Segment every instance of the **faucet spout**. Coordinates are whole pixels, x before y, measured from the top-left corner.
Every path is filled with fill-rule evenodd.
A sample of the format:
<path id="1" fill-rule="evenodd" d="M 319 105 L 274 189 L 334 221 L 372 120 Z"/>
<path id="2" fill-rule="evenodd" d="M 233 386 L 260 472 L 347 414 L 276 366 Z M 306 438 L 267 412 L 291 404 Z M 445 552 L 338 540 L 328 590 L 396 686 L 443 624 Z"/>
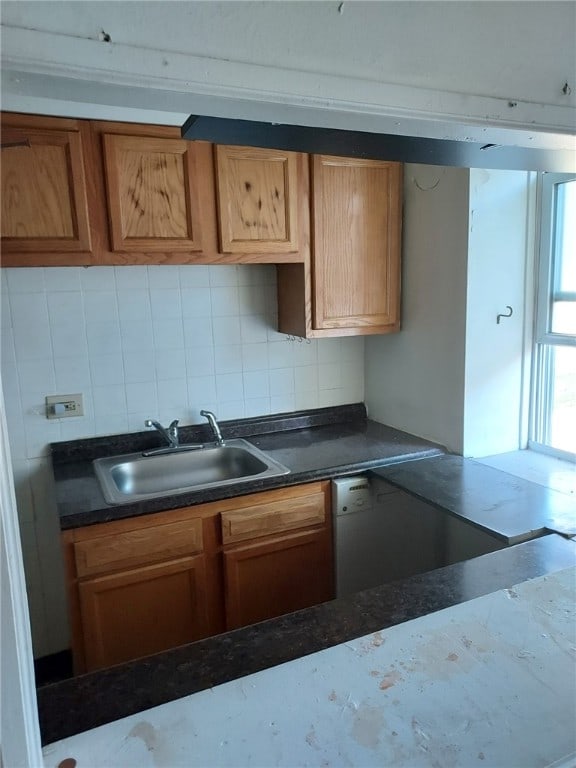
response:
<path id="1" fill-rule="evenodd" d="M 215 437 L 215 441 L 219 446 L 223 446 L 225 443 L 223 438 L 215 415 L 210 411 L 205 410 L 201 410 L 199 414 L 207 419 L 213 432 Z"/>
<path id="2" fill-rule="evenodd" d="M 172 421 L 169 427 L 165 428 L 156 420 L 147 419 L 145 422 L 145 426 L 154 428 L 164 437 L 170 448 L 177 448 L 179 445 L 178 420 Z"/>

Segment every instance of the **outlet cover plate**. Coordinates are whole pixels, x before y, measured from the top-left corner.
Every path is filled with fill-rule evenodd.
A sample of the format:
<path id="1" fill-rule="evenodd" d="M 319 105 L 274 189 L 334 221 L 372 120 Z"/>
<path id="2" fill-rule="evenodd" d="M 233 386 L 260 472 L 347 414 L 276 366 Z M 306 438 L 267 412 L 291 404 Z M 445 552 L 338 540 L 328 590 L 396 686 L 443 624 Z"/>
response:
<path id="1" fill-rule="evenodd" d="M 46 396 L 46 417 L 49 419 L 57 419 L 84 416 L 83 400 L 83 396 L 80 392 L 79 394 L 73 394 Z"/>

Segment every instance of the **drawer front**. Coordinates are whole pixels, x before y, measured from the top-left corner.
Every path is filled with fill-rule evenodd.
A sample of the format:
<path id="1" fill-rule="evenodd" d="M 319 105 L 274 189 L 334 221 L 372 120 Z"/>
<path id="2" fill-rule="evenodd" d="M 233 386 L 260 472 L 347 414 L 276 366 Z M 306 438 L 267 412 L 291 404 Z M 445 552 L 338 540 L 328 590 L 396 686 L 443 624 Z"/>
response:
<path id="1" fill-rule="evenodd" d="M 203 550 L 203 542 L 202 519 L 175 522 L 143 529 L 135 530 L 74 543 L 74 548 L 77 573 L 79 578 L 121 569 L 127 567 L 199 553 Z"/>
<path id="2" fill-rule="evenodd" d="M 228 544 L 309 526 L 323 524 L 325 520 L 325 496 L 323 492 L 317 492 L 309 495 L 283 499 L 252 507 L 248 507 L 240 510 L 222 513 L 222 535 L 224 544 Z"/>

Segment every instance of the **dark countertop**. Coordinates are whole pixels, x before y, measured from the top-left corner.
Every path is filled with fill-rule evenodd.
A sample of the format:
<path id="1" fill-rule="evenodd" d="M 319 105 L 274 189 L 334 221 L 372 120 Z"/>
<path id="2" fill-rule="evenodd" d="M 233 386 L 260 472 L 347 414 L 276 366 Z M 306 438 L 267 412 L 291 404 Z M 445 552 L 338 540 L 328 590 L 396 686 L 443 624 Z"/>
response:
<path id="1" fill-rule="evenodd" d="M 151 432 L 54 444 L 52 454 L 59 511 L 63 529 L 155 512 L 273 488 L 367 470 L 434 505 L 496 535 L 506 543 L 524 542 L 497 552 L 373 589 L 142 659 L 40 688 L 38 702 L 43 743 L 49 743 L 125 716 L 403 622 L 576 564 L 576 543 L 553 534 L 525 542 L 554 528 L 570 531 L 574 525 L 574 499 L 467 459 L 444 454 L 442 447 L 366 419 L 364 405 L 357 405 L 223 423 L 225 438 L 243 437 L 292 470 L 290 475 L 130 504 L 111 506 L 105 502 L 91 465 L 94 458 L 149 449 L 158 445 L 158 436 Z M 183 443 L 210 440 L 203 426 L 182 429 Z"/>
<path id="2" fill-rule="evenodd" d="M 85 675 L 38 689 L 39 719 L 43 743 L 46 744 L 167 702 L 256 672 L 457 604 L 576 564 L 576 544 L 553 534 L 477 558 L 359 593 L 351 597 L 340 599 L 188 645 L 143 659 Z"/>
<path id="3" fill-rule="evenodd" d="M 479 528 L 494 534 L 507 544 L 516 544 L 553 531 L 569 537 L 576 535 L 576 501 L 572 496 L 545 487 L 482 464 L 473 460 L 451 455 L 442 455 L 395 466 L 384 467 L 373 470 L 374 474 L 449 513 L 472 523 Z"/>
<path id="4" fill-rule="evenodd" d="M 290 469 L 290 474 L 238 483 L 224 487 L 195 491 L 119 505 L 108 505 L 93 470 L 92 460 L 100 457 L 146 450 L 161 444 L 157 433 L 147 432 L 52 444 L 52 459 L 60 524 L 62 530 L 197 504 L 357 472 L 378 466 L 443 454 L 442 447 L 425 440 L 367 419 L 364 404 L 359 404 L 221 423 L 224 438 L 244 437 L 274 459 Z M 207 442 L 212 439 L 204 425 L 181 429 L 181 443 Z"/>

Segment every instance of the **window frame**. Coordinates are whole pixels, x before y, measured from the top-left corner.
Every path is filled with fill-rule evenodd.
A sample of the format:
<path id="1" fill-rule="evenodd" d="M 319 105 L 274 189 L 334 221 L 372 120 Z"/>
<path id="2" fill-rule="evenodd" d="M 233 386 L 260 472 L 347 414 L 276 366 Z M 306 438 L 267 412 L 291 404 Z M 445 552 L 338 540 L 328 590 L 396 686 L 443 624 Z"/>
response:
<path id="1" fill-rule="evenodd" d="M 540 225 L 539 248 L 538 287 L 536 305 L 536 343 L 546 344 L 576 346 L 576 334 L 567 334 L 551 332 L 552 310 L 554 298 L 560 294 L 553 282 L 555 277 L 555 238 L 559 223 L 559 213 L 556 205 L 558 184 L 576 180 L 576 174 L 558 173 L 542 173 L 540 177 L 539 212 Z M 576 294 L 570 294 L 568 300 L 576 302 Z"/>
<path id="2" fill-rule="evenodd" d="M 555 283 L 559 277 L 556 267 L 556 232 L 561 223 L 563 212 L 559 211 L 557 204 L 558 184 L 576 180 L 576 173 L 540 173 L 537 206 L 539 226 L 538 242 L 537 288 L 535 298 L 534 338 L 532 348 L 532 367 L 530 381 L 530 423 L 528 445 L 530 449 L 570 461 L 576 462 L 576 453 L 553 447 L 549 443 L 550 437 L 552 393 L 555 379 L 554 362 L 554 350 L 558 347 L 576 347 L 576 334 L 557 333 L 551 330 L 553 303 L 562 295 Z M 576 301 L 576 294 L 567 293 L 563 300 Z"/>

